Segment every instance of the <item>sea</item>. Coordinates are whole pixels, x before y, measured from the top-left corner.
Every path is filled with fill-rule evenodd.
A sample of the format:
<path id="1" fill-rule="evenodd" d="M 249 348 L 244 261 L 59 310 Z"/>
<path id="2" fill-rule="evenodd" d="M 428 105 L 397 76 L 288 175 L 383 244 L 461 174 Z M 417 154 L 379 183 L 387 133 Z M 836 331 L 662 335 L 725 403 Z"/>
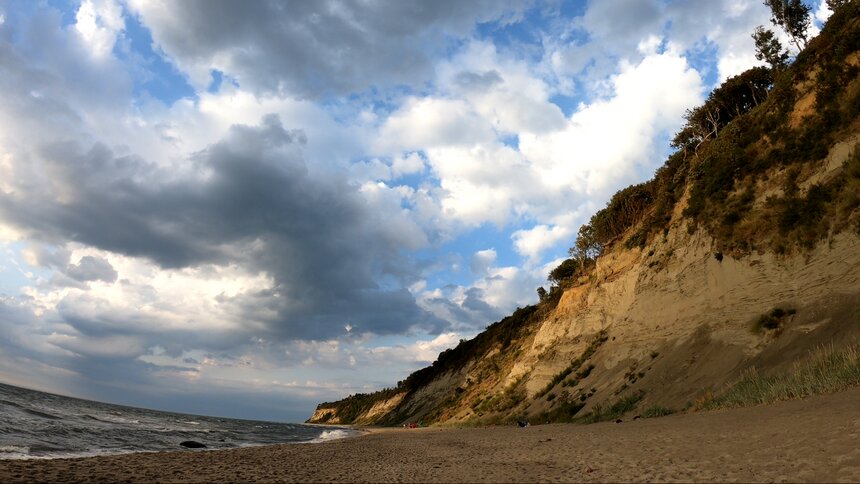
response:
<path id="1" fill-rule="evenodd" d="M 0 383 L 0 459 L 44 459 L 94 456 L 98 455 L 176 450 L 198 451 L 290 443 L 315 443 L 357 435 L 358 431 L 346 428 L 223 418 L 166 412 L 97 402 L 45 393 Z M 183 441 L 194 441 L 204 444 L 206 448 L 190 450 L 179 445 Z"/>

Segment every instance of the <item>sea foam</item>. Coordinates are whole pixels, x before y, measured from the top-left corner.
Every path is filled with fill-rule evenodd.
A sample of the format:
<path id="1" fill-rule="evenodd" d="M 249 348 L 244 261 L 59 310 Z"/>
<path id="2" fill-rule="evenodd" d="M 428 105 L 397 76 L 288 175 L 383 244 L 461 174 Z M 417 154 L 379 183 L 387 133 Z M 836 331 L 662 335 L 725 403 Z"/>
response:
<path id="1" fill-rule="evenodd" d="M 310 441 L 312 443 L 319 443 L 346 438 L 354 435 L 355 434 L 347 430 L 337 429 L 332 430 L 325 430 L 321 433 L 319 437 Z"/>

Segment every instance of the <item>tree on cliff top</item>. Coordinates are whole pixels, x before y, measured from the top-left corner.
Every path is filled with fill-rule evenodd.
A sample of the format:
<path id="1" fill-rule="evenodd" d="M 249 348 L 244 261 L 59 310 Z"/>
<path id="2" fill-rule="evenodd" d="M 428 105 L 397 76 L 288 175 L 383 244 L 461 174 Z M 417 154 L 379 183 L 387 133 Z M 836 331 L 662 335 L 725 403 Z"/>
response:
<path id="1" fill-rule="evenodd" d="M 800 0 L 764 0 L 764 4 L 770 8 L 772 16 L 770 21 L 775 25 L 781 27 L 790 37 L 798 50 L 803 50 L 807 43 L 807 31 L 811 24 L 810 13 L 810 8 Z"/>
<path id="2" fill-rule="evenodd" d="M 756 51 L 755 57 L 768 63 L 773 71 L 781 71 L 787 66 L 789 57 L 788 51 L 784 49 L 782 45 L 776 37 L 775 33 L 771 30 L 759 25 L 752 35 L 755 43 Z"/>

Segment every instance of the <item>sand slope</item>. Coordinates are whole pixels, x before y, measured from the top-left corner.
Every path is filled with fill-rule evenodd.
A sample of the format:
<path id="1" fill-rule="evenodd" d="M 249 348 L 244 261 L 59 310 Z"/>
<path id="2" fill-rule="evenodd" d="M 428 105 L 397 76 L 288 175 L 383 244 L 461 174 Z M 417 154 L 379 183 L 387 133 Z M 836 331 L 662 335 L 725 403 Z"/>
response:
<path id="1" fill-rule="evenodd" d="M 0 461 L 0 481 L 160 481 L 164 482 L 265 481 L 502 482 L 645 481 L 860 481 L 860 387 L 837 394 L 753 408 L 671 416 L 662 418 L 590 425 L 550 425 L 525 428 L 505 427 L 471 429 L 387 429 L 370 431 L 369 435 L 330 443 L 275 446 L 210 452 L 190 451 L 45 461 Z"/>

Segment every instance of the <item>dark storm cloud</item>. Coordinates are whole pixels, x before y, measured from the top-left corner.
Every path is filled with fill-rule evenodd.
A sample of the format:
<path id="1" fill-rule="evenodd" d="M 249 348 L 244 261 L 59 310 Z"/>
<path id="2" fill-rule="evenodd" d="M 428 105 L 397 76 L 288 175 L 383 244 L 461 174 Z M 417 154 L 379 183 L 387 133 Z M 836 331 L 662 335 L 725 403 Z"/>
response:
<path id="1" fill-rule="evenodd" d="M 447 315 L 447 319 L 474 328 L 482 327 L 490 322 L 501 318 L 506 312 L 487 303 L 484 298 L 484 291 L 479 288 L 473 287 L 465 290 L 465 297 L 461 302 L 457 303 L 449 297 L 434 297 L 425 299 L 424 303 L 434 310 Z"/>
<path id="2" fill-rule="evenodd" d="M 462 304 L 463 307 L 469 310 L 482 313 L 482 317 L 486 318 L 488 321 L 494 317 L 498 316 L 500 312 L 498 308 L 494 308 L 484 300 L 484 292 L 481 288 L 473 287 L 465 291 L 466 298 L 464 300 Z"/>
<path id="3" fill-rule="evenodd" d="M 146 3 L 134 7 L 152 32 L 155 43 L 181 66 L 206 72 L 211 68 L 220 69 L 237 78 L 241 85 L 255 90 L 309 96 L 331 93 L 340 94 L 362 91 L 372 86 L 421 83 L 432 73 L 431 58 L 444 51 L 456 39 L 466 36 L 476 23 L 497 20 L 512 13 L 508 2 L 491 0 L 387 1 L 356 2 L 344 1 L 272 1 L 238 2 L 230 0 L 189 0 L 162 4 Z"/>
<path id="4" fill-rule="evenodd" d="M 19 227 L 36 239 L 60 244 L 73 241 L 117 253 L 148 258 L 164 268 L 178 268 L 230 262 L 270 275 L 276 284 L 268 291 L 242 294 L 221 302 L 234 305 L 236 313 L 262 323 L 271 337 L 279 339 L 320 339 L 340 335 L 348 322 L 358 331 L 396 333 L 415 325 L 439 331 L 443 325 L 418 308 L 411 294 L 401 287 L 413 280 L 413 266 L 399 253 L 410 241 L 402 240 L 380 207 L 371 207 L 352 185 L 337 177 L 322 179 L 310 177 L 301 156 L 302 132 L 285 130 L 276 116 L 268 116 L 259 127 L 234 126 L 224 140 L 193 156 L 194 174 L 181 177 L 133 156 L 118 156 L 100 143 L 84 150 L 76 143 L 53 144 L 40 151 L 44 186 L 29 180 L 12 192 L 0 195 L 0 218 Z M 79 281 L 117 278 L 107 261 L 86 259 L 66 270 L 68 276 Z M 72 299 L 59 307 L 64 315 L 89 334 L 98 333 L 99 321 L 87 323 L 86 311 L 77 309 Z M 382 279 L 396 281 L 382 287 L 376 282 Z M 109 324 L 106 330 L 115 331 L 119 325 Z"/>
<path id="5" fill-rule="evenodd" d="M 45 267 L 56 269 L 57 273 L 51 278 L 46 286 L 55 288 L 70 287 L 81 289 L 88 289 L 87 282 L 102 281 L 110 283 L 116 282 L 118 274 L 111 264 L 105 258 L 90 256 L 83 256 L 77 264 L 68 263 L 69 254 L 68 250 L 58 250 L 52 253 L 40 247 L 30 250 L 34 258 L 34 262 Z"/>
<path id="6" fill-rule="evenodd" d="M 103 258 L 90 256 L 83 256 L 78 264 L 71 264 L 65 269 L 65 274 L 73 279 L 81 282 L 96 281 L 115 282 L 117 278 L 117 273 L 110 263 Z"/>
<path id="7" fill-rule="evenodd" d="M 108 357 L 97 344 L 99 340 L 116 337 L 126 344 L 124 348 L 120 348 L 108 358 L 128 358 L 133 359 L 150 352 L 151 347 L 159 346 L 168 356 L 179 357 L 194 345 L 216 351 L 225 351 L 241 347 L 249 341 L 248 334 L 240 330 L 202 331 L 193 326 L 166 328 L 154 321 L 155 316 L 142 312 L 124 311 L 120 309 L 106 309 L 102 300 L 93 298 L 87 295 L 66 296 L 56 306 L 56 318 L 75 329 L 67 333 L 81 339 L 71 342 L 62 339 L 51 342 L 56 346 L 65 348 L 87 357 L 100 360 Z"/>

